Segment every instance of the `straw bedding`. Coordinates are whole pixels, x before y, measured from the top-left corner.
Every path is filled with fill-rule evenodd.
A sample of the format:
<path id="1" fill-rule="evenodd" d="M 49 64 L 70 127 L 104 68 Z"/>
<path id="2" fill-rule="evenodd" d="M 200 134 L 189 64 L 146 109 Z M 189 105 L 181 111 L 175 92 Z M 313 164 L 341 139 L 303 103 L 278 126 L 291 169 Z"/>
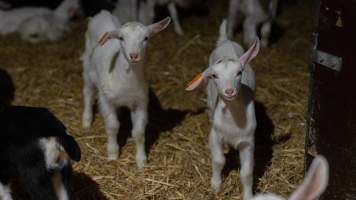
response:
<path id="1" fill-rule="evenodd" d="M 73 31 L 59 42 L 33 45 L 21 41 L 16 34 L 0 38 L 0 52 L 1 68 L 9 74 L 16 88 L 13 104 L 47 107 L 61 119 L 80 144 L 82 151 L 82 161 L 73 164 L 75 172 L 74 181 L 76 197 L 81 200 L 102 199 L 112 200 L 123 199 L 240 199 L 241 191 L 238 172 L 238 153 L 226 150 L 228 162 L 224 175 L 222 191 L 215 195 L 210 188 L 210 179 L 211 167 L 207 141 L 209 126 L 206 111 L 204 89 L 189 93 L 184 90 L 185 84 L 199 72 L 206 67 L 209 54 L 214 47 L 217 37 L 219 24 L 227 9 L 227 1 L 211 1 L 213 10 L 201 15 L 185 16 L 182 21 L 186 34 L 183 38 L 176 35 L 172 26 L 151 41 L 148 52 L 147 74 L 151 84 L 150 122 L 147 132 L 148 163 L 143 171 L 136 171 L 134 154 L 134 142 L 129 138 L 130 122 L 125 111 L 121 115 L 122 125 L 118 140 L 122 149 L 118 161 L 107 161 L 105 147 L 106 137 L 101 116 L 97 113 L 91 130 L 85 133 L 81 128 L 82 96 L 82 67 L 79 59 L 83 50 L 85 29 L 87 24 L 85 19 L 78 20 L 73 26 Z M 254 183 L 256 192 L 275 192 L 285 196 L 294 190 L 303 177 L 303 166 L 305 119 L 308 91 L 309 36 L 312 28 L 312 2 L 305 0 L 285 4 L 277 21 L 282 30 L 281 35 L 269 48 L 264 49 L 253 62 L 257 77 L 256 103 L 258 126 L 256 133 L 256 165 Z M 21 192 L 16 199 L 27 199 Z M 234 40 L 241 41 L 240 33 Z"/>

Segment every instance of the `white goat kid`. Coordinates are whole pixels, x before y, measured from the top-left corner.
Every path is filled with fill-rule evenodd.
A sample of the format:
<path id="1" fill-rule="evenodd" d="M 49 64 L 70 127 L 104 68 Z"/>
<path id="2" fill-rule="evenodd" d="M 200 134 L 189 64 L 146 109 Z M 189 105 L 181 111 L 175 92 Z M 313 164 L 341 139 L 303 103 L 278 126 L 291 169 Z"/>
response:
<path id="1" fill-rule="evenodd" d="M 132 135 L 136 143 L 136 165 L 141 169 L 146 161 L 146 155 L 144 146 L 145 136 L 144 134 L 147 122 L 148 84 L 145 78 L 144 73 L 145 48 L 150 37 L 166 28 L 170 22 L 170 18 L 167 18 L 157 23 L 147 26 L 141 24 L 136 22 L 130 22 L 121 26 L 117 18 L 107 11 L 102 11 L 89 21 L 88 29 L 86 33 L 86 39 L 85 50 L 83 55 L 84 79 L 84 86 L 83 90 L 84 100 L 84 109 L 82 118 L 83 128 L 88 129 L 91 124 L 93 116 L 93 112 L 92 108 L 94 99 L 93 98 L 94 87 L 98 90 L 99 96 L 99 106 L 101 113 L 104 118 L 106 131 L 108 138 L 107 146 L 108 160 L 118 159 L 119 147 L 117 143 L 117 135 L 120 124 L 116 112 L 116 108 L 123 106 L 128 107 L 131 111 L 131 117 L 133 125 Z M 98 38 L 101 45 L 98 45 Z M 114 40 L 107 41 L 109 38 Z"/>
<path id="2" fill-rule="evenodd" d="M 74 16 L 79 7 L 79 2 L 76 0 L 64 0 L 53 12 L 39 15 L 32 16 L 27 19 L 21 24 L 19 29 L 20 35 L 23 40 L 28 41 L 32 43 L 36 43 L 46 41 L 55 41 L 64 35 L 64 33 L 69 31 L 69 22 L 70 18 Z"/>
<path id="3" fill-rule="evenodd" d="M 289 200 L 314 200 L 320 196 L 323 193 L 327 186 L 329 174 L 329 166 L 327 160 L 322 156 L 318 155 L 313 161 L 305 178 L 303 182 L 297 189 L 288 199 Z M 286 200 L 286 199 L 280 196 L 273 194 L 259 194 L 250 200 Z"/>
<path id="4" fill-rule="evenodd" d="M 254 160 L 254 135 L 256 124 L 254 102 L 255 80 L 254 72 L 248 63 L 257 56 L 259 49 L 259 40 L 257 39 L 247 52 L 244 53 L 242 47 L 236 43 L 227 39 L 226 30 L 226 23 L 225 19 L 220 28 L 220 37 L 217 43 L 217 47 L 213 51 L 210 56 L 208 68 L 191 82 L 186 89 L 191 90 L 195 89 L 203 80 L 208 79 L 207 89 L 209 115 L 212 126 L 209 137 L 209 147 L 211 152 L 212 162 L 212 175 L 211 182 L 212 188 L 216 191 L 220 191 L 221 181 L 221 173 L 225 163 L 225 159 L 223 149 L 224 144 L 227 144 L 234 148 L 239 150 L 241 164 L 240 177 L 243 188 L 243 199 L 247 200 L 252 197 L 253 172 Z"/>
<path id="5" fill-rule="evenodd" d="M 228 26 L 228 35 L 231 39 L 232 37 L 236 26 L 242 23 L 243 27 L 243 40 L 245 45 L 251 45 L 257 36 L 257 30 L 260 24 L 261 26 L 261 46 L 267 48 L 271 30 L 272 22 L 276 15 L 277 9 L 278 0 L 269 0 L 267 13 L 261 3 L 261 0 L 229 0 Z M 243 22 L 240 20 L 243 19 Z"/>

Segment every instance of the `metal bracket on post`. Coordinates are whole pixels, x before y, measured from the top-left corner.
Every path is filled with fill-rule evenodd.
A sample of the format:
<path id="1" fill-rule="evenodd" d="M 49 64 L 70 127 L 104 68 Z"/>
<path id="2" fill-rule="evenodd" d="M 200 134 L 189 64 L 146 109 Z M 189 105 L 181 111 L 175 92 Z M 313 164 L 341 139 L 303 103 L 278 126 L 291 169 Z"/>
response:
<path id="1" fill-rule="evenodd" d="M 314 63 L 325 66 L 329 68 L 337 71 L 341 71 L 342 63 L 343 63 L 342 58 L 334 55 L 317 49 L 318 45 L 318 38 L 319 34 L 315 32 L 311 34 L 311 41 L 312 47 L 311 47 L 313 52 L 312 56 L 313 58 L 312 59 Z"/>
<path id="2" fill-rule="evenodd" d="M 314 59 L 313 59 L 315 63 L 325 66 L 329 68 L 337 71 L 341 71 L 342 64 L 343 62 L 342 58 L 325 52 L 320 50 L 316 50 L 314 54 Z"/>

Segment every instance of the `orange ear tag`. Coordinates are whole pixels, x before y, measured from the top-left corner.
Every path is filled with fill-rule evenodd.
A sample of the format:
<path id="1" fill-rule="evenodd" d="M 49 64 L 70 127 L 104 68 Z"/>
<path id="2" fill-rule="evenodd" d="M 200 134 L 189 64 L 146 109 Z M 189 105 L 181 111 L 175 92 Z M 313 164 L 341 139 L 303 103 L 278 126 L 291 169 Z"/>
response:
<path id="1" fill-rule="evenodd" d="M 193 79 L 194 80 L 192 80 L 187 84 L 186 88 L 190 87 L 190 86 L 200 79 L 201 79 L 202 73 L 200 73 L 196 75 Z"/>
<path id="2" fill-rule="evenodd" d="M 109 32 L 106 32 L 102 34 L 99 39 L 98 42 L 101 46 L 105 44 L 109 37 Z"/>

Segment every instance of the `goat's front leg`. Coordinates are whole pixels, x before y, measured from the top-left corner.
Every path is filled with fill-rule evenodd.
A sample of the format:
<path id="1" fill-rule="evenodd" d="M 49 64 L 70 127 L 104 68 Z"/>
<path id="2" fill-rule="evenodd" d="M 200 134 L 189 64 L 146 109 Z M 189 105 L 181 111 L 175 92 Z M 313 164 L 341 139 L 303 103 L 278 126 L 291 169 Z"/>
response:
<path id="1" fill-rule="evenodd" d="M 215 192 L 219 192 L 221 186 L 222 180 L 221 175 L 223 168 L 225 164 L 225 158 L 223 150 L 223 145 L 221 137 L 218 135 L 217 131 L 213 128 L 212 128 L 209 135 L 209 146 L 211 155 L 212 163 L 212 170 L 211 185 Z"/>
<path id="2" fill-rule="evenodd" d="M 175 32 L 180 35 L 184 35 L 184 33 L 179 21 L 178 13 L 176 7 L 175 3 L 173 2 L 172 2 L 168 4 L 168 9 L 171 16 L 174 24 Z"/>
<path id="3" fill-rule="evenodd" d="M 148 104 L 144 103 L 134 108 L 131 112 L 131 117 L 133 126 L 132 131 L 132 137 L 134 138 L 136 145 L 136 163 L 138 168 L 141 169 L 143 168 L 145 163 L 146 163 L 145 140 L 145 131 L 147 123 L 147 105 Z"/>
<path id="4" fill-rule="evenodd" d="M 253 178 L 254 158 L 254 145 L 249 143 L 244 143 L 239 145 L 239 150 L 241 167 L 240 172 L 240 179 L 242 184 L 243 190 L 243 200 L 247 200 L 251 199 L 253 195 L 252 192 Z"/>
<path id="5" fill-rule="evenodd" d="M 112 105 L 108 101 L 103 94 L 99 94 L 99 105 L 101 113 L 104 119 L 105 127 L 108 139 L 107 142 L 107 146 L 108 160 L 115 160 L 118 158 L 119 152 L 119 146 L 117 142 L 117 135 L 119 130 L 120 124 L 118 120 L 116 112 L 116 108 Z"/>

